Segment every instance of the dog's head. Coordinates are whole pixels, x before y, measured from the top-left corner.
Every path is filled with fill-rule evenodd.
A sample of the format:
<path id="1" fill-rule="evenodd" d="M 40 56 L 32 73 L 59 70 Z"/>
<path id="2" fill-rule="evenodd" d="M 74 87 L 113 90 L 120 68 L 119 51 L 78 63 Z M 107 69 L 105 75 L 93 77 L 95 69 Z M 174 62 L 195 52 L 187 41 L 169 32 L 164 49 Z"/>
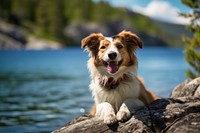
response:
<path id="1" fill-rule="evenodd" d="M 121 32 L 115 36 L 111 37 L 106 37 L 101 34 L 101 33 L 96 34 L 94 33 L 90 35 L 82 40 L 82 48 L 84 48 L 89 52 L 93 62 L 96 68 L 102 72 L 108 72 L 108 74 L 114 74 L 118 73 L 125 67 L 136 66 L 137 68 L 137 59 L 135 55 L 135 50 L 138 48 L 142 48 L 142 42 L 139 37 L 135 34 L 127 31 L 123 31 Z"/>

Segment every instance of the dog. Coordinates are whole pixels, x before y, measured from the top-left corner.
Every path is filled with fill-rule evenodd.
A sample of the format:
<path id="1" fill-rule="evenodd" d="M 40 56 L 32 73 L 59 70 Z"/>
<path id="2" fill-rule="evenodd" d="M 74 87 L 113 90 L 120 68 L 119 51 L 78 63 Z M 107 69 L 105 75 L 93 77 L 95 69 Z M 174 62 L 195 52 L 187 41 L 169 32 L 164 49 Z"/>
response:
<path id="1" fill-rule="evenodd" d="M 127 121 L 131 116 L 131 112 L 144 106 L 149 104 L 153 101 L 159 98 L 157 95 L 145 89 L 144 85 L 140 78 L 137 76 L 137 72 L 138 62 L 136 57 L 135 52 L 137 48 L 142 48 L 142 42 L 140 38 L 135 34 L 129 31 L 123 31 L 118 34 L 111 37 L 107 37 L 100 33 L 93 33 L 81 40 L 81 47 L 89 52 L 90 58 L 88 61 L 88 68 L 90 72 L 91 76 L 91 82 L 89 87 L 94 98 L 95 104 L 92 110 L 92 115 L 99 117 L 104 120 L 104 123 L 109 124 L 113 124 L 119 121 L 122 122 Z"/>

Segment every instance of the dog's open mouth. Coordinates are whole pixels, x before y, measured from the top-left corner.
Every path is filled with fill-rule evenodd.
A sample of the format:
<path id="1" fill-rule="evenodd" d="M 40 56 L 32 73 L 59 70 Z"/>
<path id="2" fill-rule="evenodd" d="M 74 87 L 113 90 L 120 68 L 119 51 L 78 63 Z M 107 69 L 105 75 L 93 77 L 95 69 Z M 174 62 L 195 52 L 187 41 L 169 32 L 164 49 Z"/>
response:
<path id="1" fill-rule="evenodd" d="M 117 72 L 119 68 L 122 63 L 122 59 L 121 61 L 117 62 L 119 61 L 109 61 L 107 62 L 103 61 L 104 66 L 107 68 L 108 72 L 112 73 L 116 73 Z"/>

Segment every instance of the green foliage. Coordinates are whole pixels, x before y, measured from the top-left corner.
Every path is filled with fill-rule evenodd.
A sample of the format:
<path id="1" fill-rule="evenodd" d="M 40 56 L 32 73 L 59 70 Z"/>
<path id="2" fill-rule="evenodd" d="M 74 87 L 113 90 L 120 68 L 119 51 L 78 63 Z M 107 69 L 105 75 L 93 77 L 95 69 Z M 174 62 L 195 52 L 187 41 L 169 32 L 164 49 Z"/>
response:
<path id="1" fill-rule="evenodd" d="M 181 13 L 179 14 L 186 18 L 190 18 L 191 20 L 189 26 L 188 24 L 188 29 L 193 33 L 193 37 L 192 38 L 186 37 L 188 36 L 183 36 L 183 40 L 185 43 L 186 44 L 185 49 L 185 59 L 189 64 L 192 68 L 192 69 L 186 71 L 186 76 L 190 78 L 195 78 L 200 76 L 200 1 L 198 0 L 182 0 L 183 3 L 192 8 L 192 12 L 190 13 Z"/>
<path id="2" fill-rule="evenodd" d="M 199 0 L 181 0 L 182 2 L 183 3 L 191 8 L 199 8 Z"/>
<path id="3" fill-rule="evenodd" d="M 11 4 L 10 5 L 11 1 L 12 0 L 1 0 L 0 9 L 0 17 L 8 21 L 8 20 L 10 16 Z"/>
<path id="4" fill-rule="evenodd" d="M 86 21 L 90 21 L 93 13 L 93 6 L 94 8 L 92 1 L 90 0 L 67 0 L 63 1 L 65 2 L 65 8 L 64 13 L 65 11 L 65 17 L 69 19 L 70 22 L 77 22 Z"/>
<path id="5" fill-rule="evenodd" d="M 38 5 L 36 9 L 36 23 L 38 27 L 38 29 L 36 32 L 36 34 L 42 37 L 45 37 L 54 40 L 62 42 L 64 42 L 64 38 L 63 29 L 65 25 L 64 21 L 63 6 L 62 0 L 56 0 L 58 1 L 52 0 L 40 0 L 42 1 L 38 1 Z M 46 8 L 47 7 L 49 8 Z"/>

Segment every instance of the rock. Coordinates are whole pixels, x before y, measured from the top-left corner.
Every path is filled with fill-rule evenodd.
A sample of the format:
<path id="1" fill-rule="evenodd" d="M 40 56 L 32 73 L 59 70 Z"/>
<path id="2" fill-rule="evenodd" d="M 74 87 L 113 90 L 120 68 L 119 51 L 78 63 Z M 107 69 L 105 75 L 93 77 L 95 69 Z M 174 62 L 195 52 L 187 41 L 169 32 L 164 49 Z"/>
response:
<path id="1" fill-rule="evenodd" d="M 166 42 L 164 41 L 160 38 L 156 36 L 151 35 L 144 33 L 138 32 L 137 29 L 132 26 L 128 23 L 122 20 L 113 20 L 106 23 L 72 23 L 68 25 L 65 29 L 65 35 L 71 38 L 77 42 L 75 43 L 79 44 L 81 41 L 81 39 L 87 36 L 92 33 L 101 33 L 105 35 L 106 36 L 112 36 L 117 34 L 123 30 L 128 30 L 136 33 L 144 42 L 144 44 L 146 44 L 149 46 L 167 46 Z"/>
<path id="2" fill-rule="evenodd" d="M 16 49 L 14 50 L 23 49 L 24 48 L 24 44 L 16 40 L 11 37 L 5 35 L 1 33 L 0 34 L 0 49 Z"/>
<path id="3" fill-rule="evenodd" d="M 163 99 L 159 99 L 153 102 L 147 107 L 132 112 L 133 115 L 131 119 L 124 123 L 119 122 L 113 125 L 109 126 L 103 123 L 103 121 L 95 117 L 94 118 L 89 115 L 84 115 L 77 118 L 73 120 L 66 125 L 52 132 L 55 133 L 73 133 L 84 132 L 88 133 L 93 132 L 106 132 L 104 133 L 111 132 L 139 132 L 137 133 L 144 132 L 153 133 L 157 132 L 176 133 L 186 133 L 190 132 L 195 133 L 200 133 L 200 99 L 199 94 L 200 78 L 192 80 L 192 81 L 188 80 L 176 87 L 172 93 L 170 98 Z"/>
<path id="4" fill-rule="evenodd" d="M 25 30 L 26 29 L 15 25 L 6 23 L 2 21 L 0 21 L 0 49 L 7 49 L 18 50 L 23 49 L 34 50 L 51 49 L 57 49 L 64 48 L 62 47 L 64 46 L 57 42 L 44 39 L 34 37 L 33 35 L 27 34 L 29 33 Z"/>
<path id="5" fill-rule="evenodd" d="M 172 93 L 171 96 L 173 98 L 175 98 L 187 96 L 187 97 L 191 96 L 200 97 L 200 77 L 198 78 L 197 78 L 191 81 L 192 80 L 187 80 L 176 87 L 175 88 Z"/>
<path id="6" fill-rule="evenodd" d="M 31 50 L 35 50 L 50 49 L 60 49 L 64 47 L 59 43 L 57 42 L 44 39 L 42 39 L 36 38 L 32 36 L 33 37 L 29 37 L 28 40 L 27 44 L 25 45 L 24 49 Z"/>
<path id="7" fill-rule="evenodd" d="M 119 20 L 114 20 L 103 24 L 99 23 L 72 23 L 68 25 L 65 29 L 65 34 L 74 40 L 76 40 L 78 44 L 79 43 L 81 42 L 81 39 L 87 36 L 92 33 L 101 33 L 105 35 L 106 36 L 112 36 L 117 34 L 123 30 L 125 30 L 125 29 L 134 31 L 133 27 L 127 23 L 123 21 Z"/>
<path id="8" fill-rule="evenodd" d="M 2 21 L 0 21 L 0 49 L 23 49 L 26 42 L 27 42 L 26 37 L 27 37 L 26 34 L 25 30 L 22 28 L 21 27 L 6 23 Z"/>
<path id="9" fill-rule="evenodd" d="M 86 37 L 87 36 L 92 33 L 102 33 L 106 36 L 112 36 L 117 34 L 123 30 L 128 30 L 136 33 L 144 42 L 145 46 L 167 46 L 166 42 L 162 39 L 160 37 L 142 32 L 139 32 L 137 29 L 127 22 L 123 21 L 125 20 L 114 19 L 114 20 L 106 22 L 107 23 L 93 23 L 89 22 L 81 23 L 72 23 L 68 24 L 64 30 L 66 37 L 67 38 L 71 38 L 68 40 L 74 40 L 71 42 L 66 42 L 66 44 L 71 43 L 73 43 L 68 45 L 76 45 L 80 44 L 82 38 Z M 0 49 L 26 49 L 31 50 L 52 49 L 57 49 L 62 48 L 65 46 L 57 42 L 51 41 L 43 38 L 38 38 L 32 34 L 27 31 L 24 27 L 22 27 L 7 23 L 1 20 L 0 21 Z"/>

